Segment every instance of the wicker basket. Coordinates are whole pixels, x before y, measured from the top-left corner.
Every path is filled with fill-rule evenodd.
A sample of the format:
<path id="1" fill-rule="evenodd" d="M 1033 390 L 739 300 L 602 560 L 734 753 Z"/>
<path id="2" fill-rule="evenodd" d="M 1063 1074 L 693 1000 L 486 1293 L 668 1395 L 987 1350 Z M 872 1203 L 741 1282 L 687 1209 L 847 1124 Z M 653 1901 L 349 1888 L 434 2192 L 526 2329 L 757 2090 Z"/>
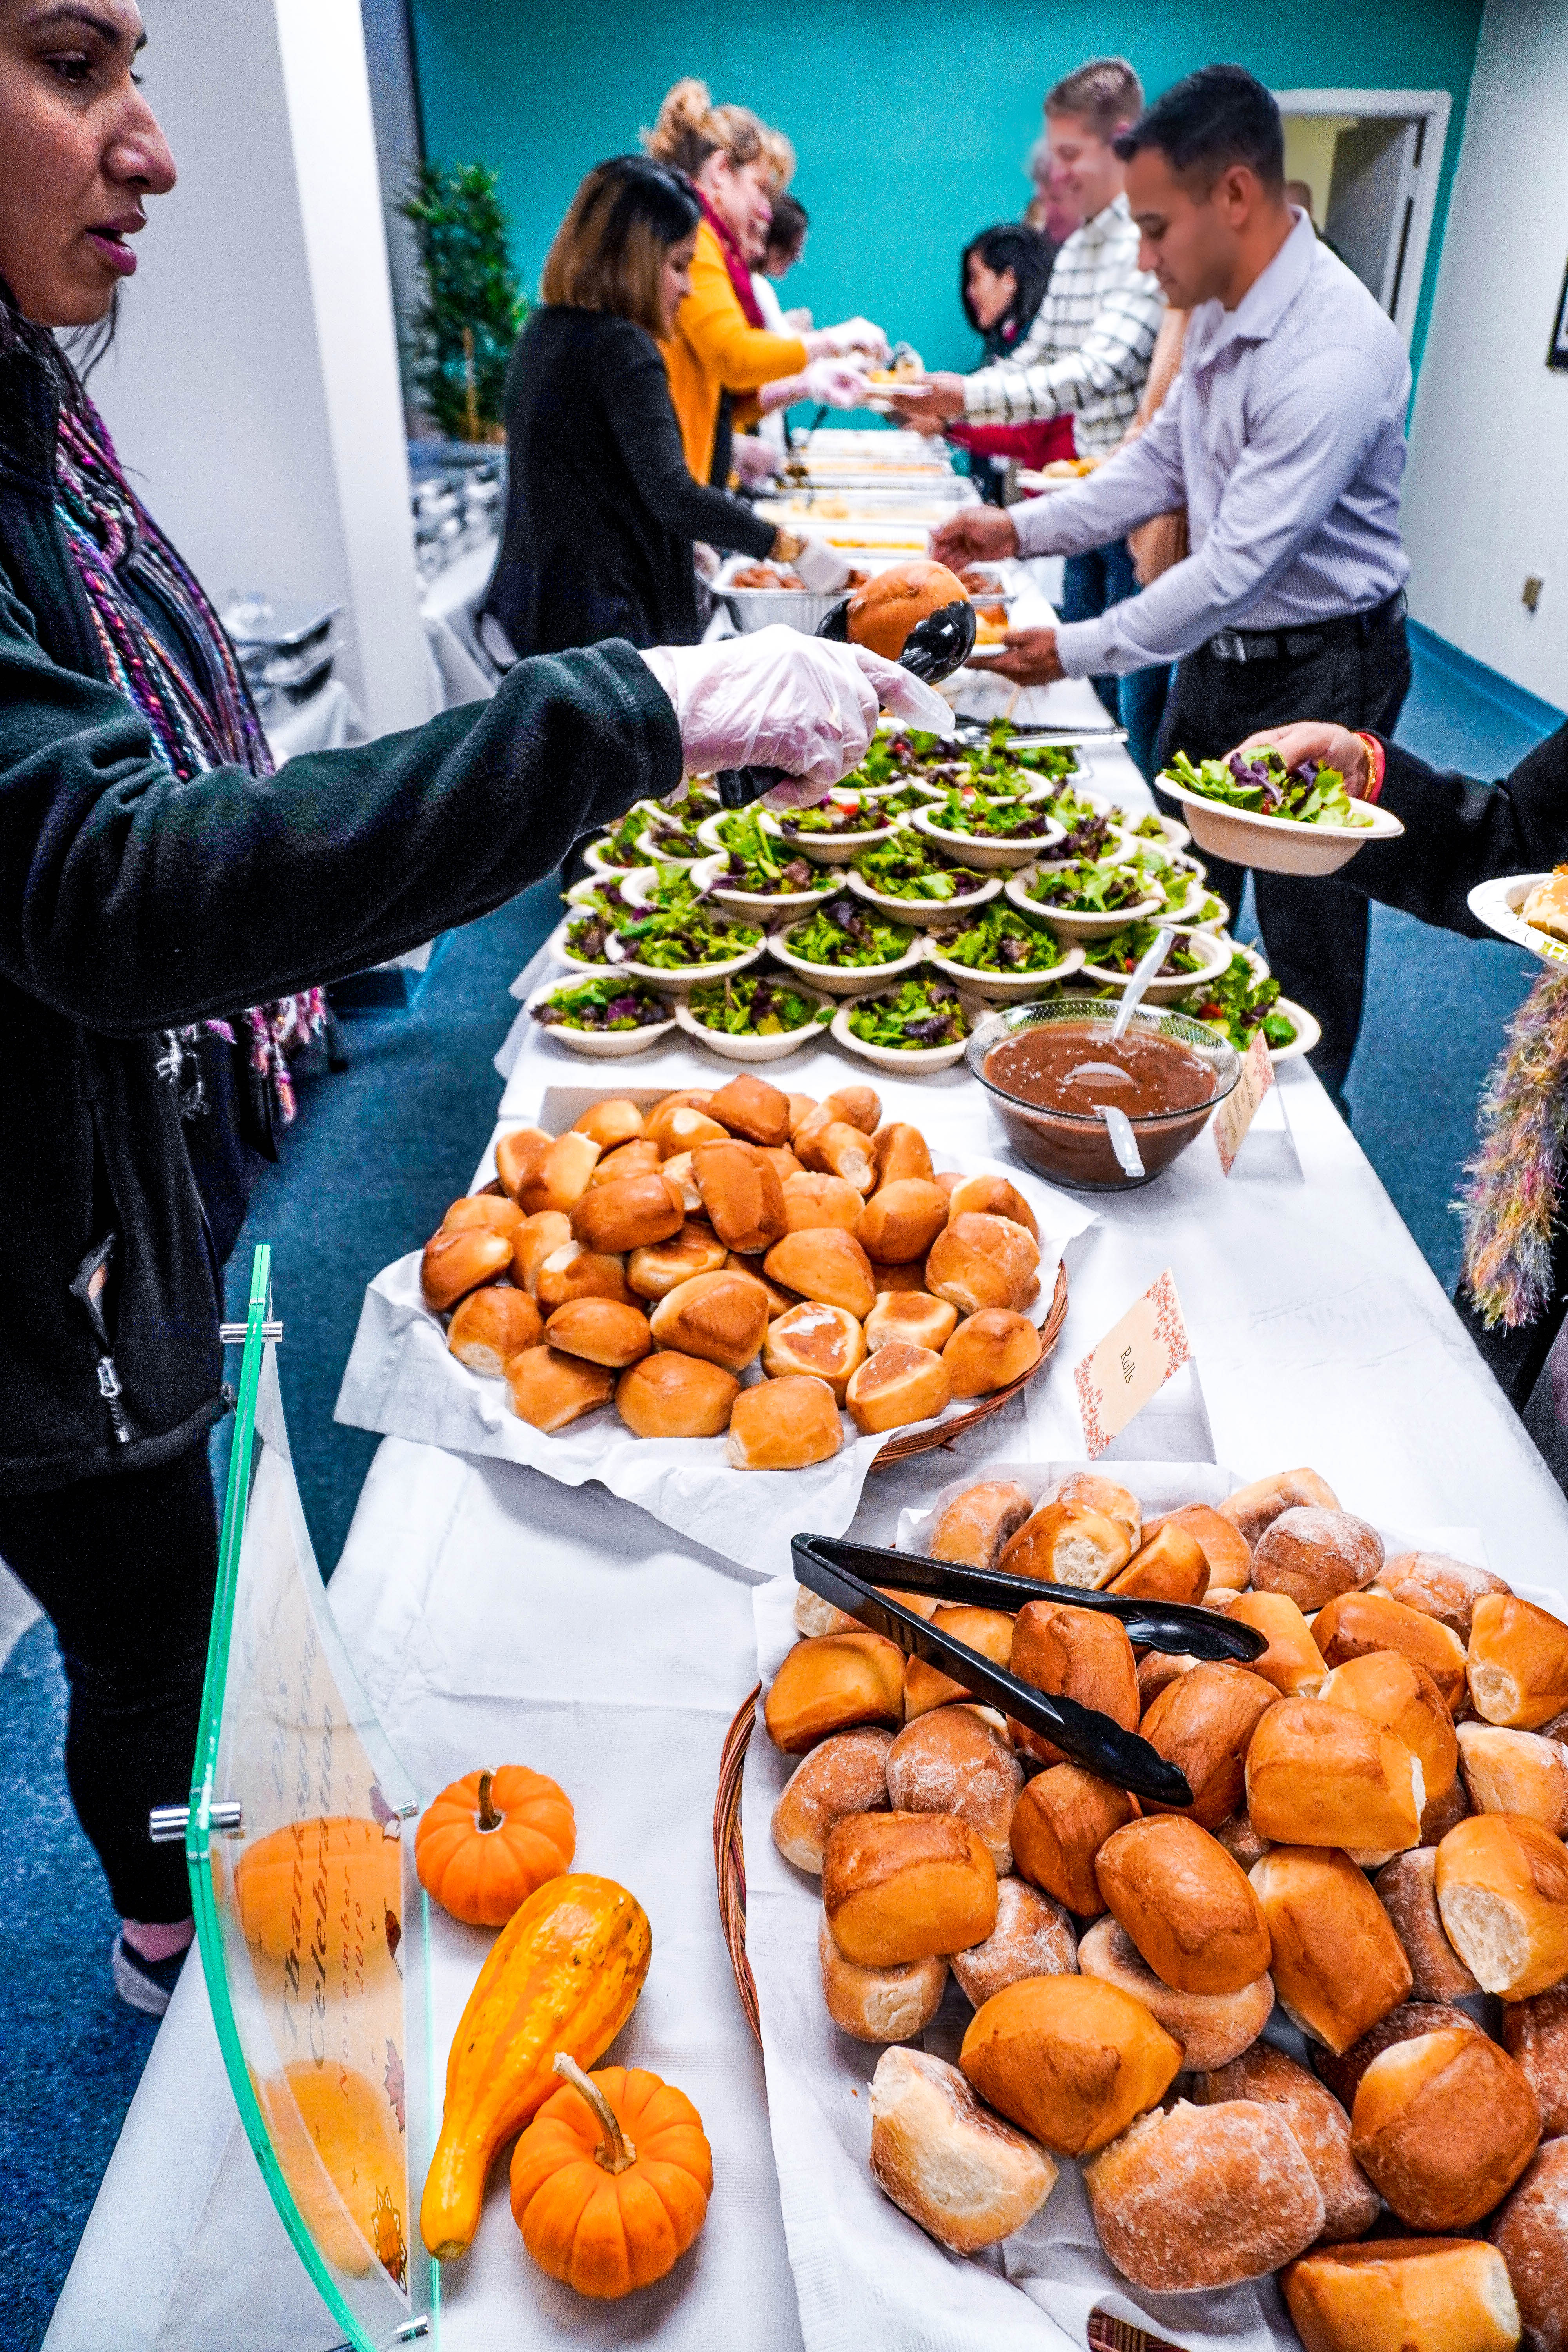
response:
<path id="1" fill-rule="evenodd" d="M 968 1411 L 928 1428 L 889 1438 L 878 1452 L 871 1467 L 879 1469 L 951 1444 L 955 1438 L 996 1412 L 1039 1374 L 1053 1350 L 1066 1318 L 1068 1301 L 1068 1277 L 1065 1263 L 1059 1265 L 1050 1308 L 1041 1329 L 1041 1352 L 1034 1366 L 1016 1381 L 977 1401 Z"/>

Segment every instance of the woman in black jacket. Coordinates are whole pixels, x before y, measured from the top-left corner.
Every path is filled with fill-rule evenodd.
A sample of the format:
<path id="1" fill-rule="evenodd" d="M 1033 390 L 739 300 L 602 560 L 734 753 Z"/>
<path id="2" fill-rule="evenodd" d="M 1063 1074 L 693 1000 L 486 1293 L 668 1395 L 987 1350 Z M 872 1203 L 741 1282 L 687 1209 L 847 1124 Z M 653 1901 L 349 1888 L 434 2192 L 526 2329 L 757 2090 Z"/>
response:
<path id="1" fill-rule="evenodd" d="M 758 518 L 744 501 L 695 481 L 688 469 L 658 338 L 668 335 L 686 292 L 701 208 L 684 173 L 632 153 L 600 164 L 582 183 L 543 266 L 541 305 L 529 319 L 509 363 L 506 394 L 510 479 L 505 533 L 486 604 L 520 654 L 552 652 L 623 636 L 637 646 L 695 643 L 701 634 L 693 558 L 694 541 L 759 557 L 795 555 L 799 542 Z"/>
<path id="2" fill-rule="evenodd" d="M 224 1410 L 217 1276 L 181 1128 L 182 1033 L 376 962 L 498 907 L 644 795 L 669 796 L 686 772 L 753 761 L 808 781 L 786 794 L 813 797 L 864 753 L 876 720 L 878 691 L 910 682 L 877 658 L 778 629 L 719 647 L 637 649 L 624 641 L 517 666 L 496 697 L 362 748 L 297 758 L 277 780 L 243 678 L 206 598 L 130 489 L 102 425 L 51 331 L 102 322 L 130 273 L 145 197 L 174 185 L 174 162 L 132 73 L 142 27 L 132 0 L 40 10 L 0 0 L 0 1022 L 6 1054 L 0 1141 L 0 1554 L 54 1620 L 71 1694 L 67 1773 L 123 1924 L 114 1952 L 116 1984 L 136 2006 L 161 2011 L 192 1927 L 183 1852 L 148 1843 L 148 1809 L 188 1789 L 217 1551 L 205 1439 Z"/>

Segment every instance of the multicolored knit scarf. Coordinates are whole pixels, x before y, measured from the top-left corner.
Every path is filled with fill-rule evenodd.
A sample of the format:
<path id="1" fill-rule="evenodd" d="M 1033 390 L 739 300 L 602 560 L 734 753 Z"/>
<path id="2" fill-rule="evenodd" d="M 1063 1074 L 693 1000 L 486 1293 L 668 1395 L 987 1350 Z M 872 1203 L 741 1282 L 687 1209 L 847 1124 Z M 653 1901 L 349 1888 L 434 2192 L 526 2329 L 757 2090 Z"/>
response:
<path id="1" fill-rule="evenodd" d="M 1516 1328 L 1535 1321 L 1552 1301 L 1552 1237 L 1561 1202 L 1568 1140 L 1568 976 L 1549 968 L 1542 973 L 1507 1029 L 1507 1045 L 1490 1073 L 1480 1104 L 1480 1146 L 1467 1168 L 1468 1183 L 1456 1207 L 1464 1223 L 1463 1281 L 1487 1327 Z"/>
<path id="2" fill-rule="evenodd" d="M 227 763 L 265 777 L 274 764 L 249 689 L 222 626 L 203 590 L 142 507 L 122 474 L 106 425 L 89 402 L 79 411 L 61 409 L 56 467 L 56 509 L 86 595 L 109 681 L 139 709 L 151 730 L 155 755 L 182 781 Z M 250 1009 L 245 1014 L 254 1066 L 270 1077 L 281 1118 L 291 1121 L 296 1107 L 287 1055 L 321 1028 L 325 1006 L 318 990 Z M 182 1091 L 182 1108 L 190 1114 L 202 1106 L 197 1065 L 184 1049 L 200 1032 L 194 1028 L 168 1034 L 161 1066 Z M 148 605 L 170 615 L 167 631 L 153 625 Z M 200 1026 L 233 1040 L 228 1024 L 212 1020 Z"/>

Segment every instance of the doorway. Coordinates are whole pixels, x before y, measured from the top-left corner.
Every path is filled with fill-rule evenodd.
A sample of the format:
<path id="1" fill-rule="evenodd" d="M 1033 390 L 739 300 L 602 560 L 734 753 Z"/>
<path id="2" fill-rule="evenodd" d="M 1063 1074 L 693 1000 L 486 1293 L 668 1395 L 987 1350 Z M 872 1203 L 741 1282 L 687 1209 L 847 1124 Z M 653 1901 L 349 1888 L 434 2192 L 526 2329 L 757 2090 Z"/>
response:
<path id="1" fill-rule="evenodd" d="M 1319 233 L 1374 296 L 1409 345 L 1421 292 L 1450 107 L 1447 91 L 1344 90 L 1291 90 L 1276 94 L 1284 118 L 1286 173 L 1295 200 L 1310 211 Z"/>

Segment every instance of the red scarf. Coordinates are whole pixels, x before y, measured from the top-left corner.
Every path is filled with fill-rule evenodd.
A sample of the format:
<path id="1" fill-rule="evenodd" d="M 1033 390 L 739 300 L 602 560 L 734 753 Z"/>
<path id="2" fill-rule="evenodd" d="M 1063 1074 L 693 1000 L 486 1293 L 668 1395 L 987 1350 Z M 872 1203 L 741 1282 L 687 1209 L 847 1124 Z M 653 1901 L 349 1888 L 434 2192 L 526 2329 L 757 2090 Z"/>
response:
<path id="1" fill-rule="evenodd" d="M 754 330 L 765 331 L 766 324 L 754 293 L 749 268 L 731 231 L 700 188 L 696 192 L 704 217 L 717 237 L 731 282 L 747 321 Z"/>

